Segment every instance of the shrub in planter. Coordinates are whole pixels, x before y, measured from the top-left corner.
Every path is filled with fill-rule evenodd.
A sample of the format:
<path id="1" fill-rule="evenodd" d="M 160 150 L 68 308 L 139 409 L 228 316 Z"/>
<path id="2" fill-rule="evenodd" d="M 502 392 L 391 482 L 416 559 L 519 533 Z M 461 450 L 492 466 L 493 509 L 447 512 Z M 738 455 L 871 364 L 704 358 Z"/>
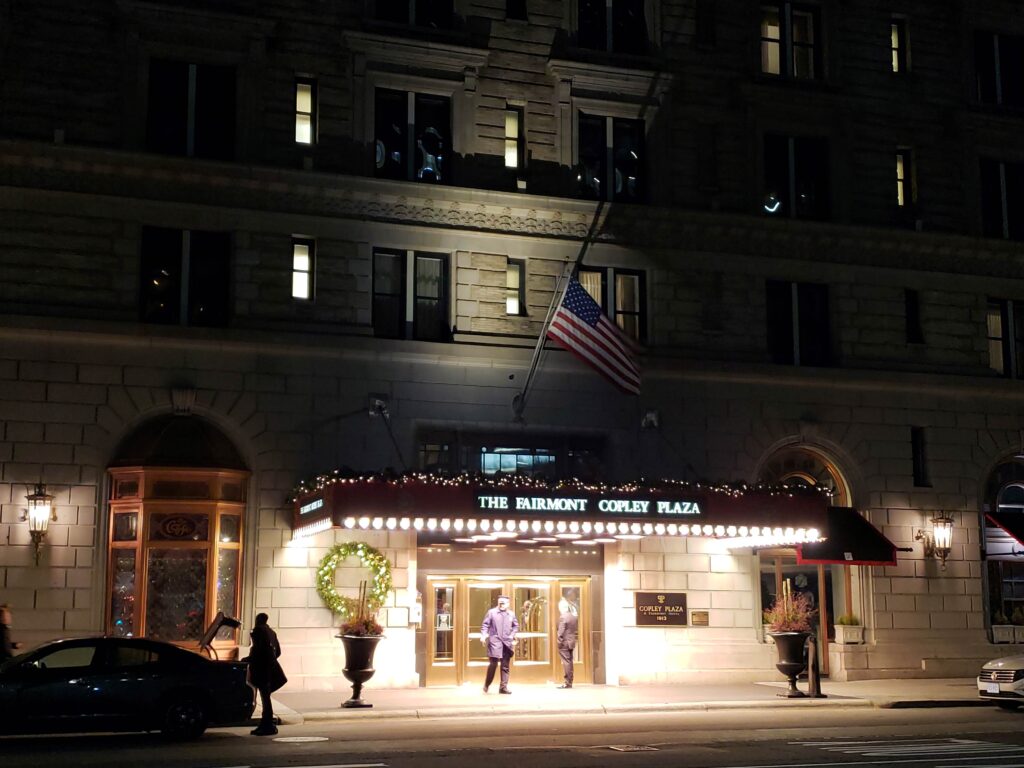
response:
<path id="1" fill-rule="evenodd" d="M 864 633 L 864 629 L 858 617 L 852 614 L 846 614 L 839 617 L 835 623 L 835 642 L 838 644 L 859 644 L 863 643 Z"/>

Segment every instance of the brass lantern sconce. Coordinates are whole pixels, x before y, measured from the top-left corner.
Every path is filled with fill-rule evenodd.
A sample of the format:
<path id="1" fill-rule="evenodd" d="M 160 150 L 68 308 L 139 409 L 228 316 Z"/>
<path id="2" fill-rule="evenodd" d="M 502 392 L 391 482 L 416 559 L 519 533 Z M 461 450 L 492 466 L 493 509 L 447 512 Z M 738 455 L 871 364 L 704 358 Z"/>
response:
<path id="1" fill-rule="evenodd" d="M 23 520 L 28 522 L 31 539 L 34 547 L 35 563 L 39 564 L 40 547 L 48 529 L 49 523 L 56 520 L 56 512 L 53 508 L 53 496 L 46 493 L 45 485 L 41 482 L 36 484 L 33 493 L 27 495 L 28 508 Z"/>
<path id="2" fill-rule="evenodd" d="M 940 560 L 942 570 L 946 569 L 946 561 L 951 551 L 953 528 L 953 519 L 946 514 L 940 514 L 931 519 L 932 531 L 918 530 L 915 536 L 915 540 L 923 542 L 924 553 L 925 557 L 934 556 Z"/>

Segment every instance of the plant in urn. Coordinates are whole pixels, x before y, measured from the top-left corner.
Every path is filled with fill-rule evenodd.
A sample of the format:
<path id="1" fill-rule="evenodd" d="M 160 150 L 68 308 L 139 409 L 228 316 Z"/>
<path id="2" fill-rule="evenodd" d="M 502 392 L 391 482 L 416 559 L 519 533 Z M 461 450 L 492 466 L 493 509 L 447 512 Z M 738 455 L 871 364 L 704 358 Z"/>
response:
<path id="1" fill-rule="evenodd" d="M 369 612 L 367 606 L 367 592 L 366 581 L 360 582 L 358 607 L 353 617 L 341 624 L 339 635 L 344 647 L 346 660 L 343 674 L 352 684 L 353 695 L 341 705 L 347 708 L 370 708 L 372 704 L 364 702 L 361 698 L 362 685 L 374 675 L 373 657 L 377 645 L 383 637 L 383 628 Z"/>
<path id="2" fill-rule="evenodd" d="M 778 596 L 772 607 L 764 612 L 764 620 L 768 627 L 768 635 L 773 638 L 778 650 L 779 660 L 775 667 L 788 678 L 789 688 L 786 693 L 778 695 L 790 698 L 806 696 L 796 688 L 796 679 L 806 666 L 804 650 L 817 610 L 813 608 L 809 596 L 805 594 L 792 595 L 790 580 L 783 581 L 782 595 Z"/>

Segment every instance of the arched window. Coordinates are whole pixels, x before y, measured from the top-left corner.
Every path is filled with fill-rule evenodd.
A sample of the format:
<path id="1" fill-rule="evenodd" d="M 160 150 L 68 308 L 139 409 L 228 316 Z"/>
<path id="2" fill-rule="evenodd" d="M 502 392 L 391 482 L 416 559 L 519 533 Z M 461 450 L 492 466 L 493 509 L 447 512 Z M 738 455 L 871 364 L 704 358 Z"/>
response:
<path id="1" fill-rule="evenodd" d="M 819 625 L 817 633 L 822 642 L 821 655 L 823 673 L 828 673 L 828 641 L 834 638 L 835 604 L 844 613 L 854 613 L 853 588 L 848 566 L 807 565 L 798 563 L 796 550 L 792 548 L 774 548 L 758 551 L 760 572 L 762 609 L 767 609 L 781 592 L 783 580 L 790 580 L 792 589 L 806 595 L 819 610 Z M 832 506 L 849 506 L 851 502 L 849 485 L 835 464 L 823 455 L 805 446 L 786 446 L 770 456 L 762 468 L 759 480 L 771 484 L 796 484 L 829 488 L 832 495 L 831 502 Z"/>
<path id="2" fill-rule="evenodd" d="M 983 523 L 983 554 L 985 565 L 985 586 L 988 598 L 986 608 L 990 626 L 1014 624 L 1024 625 L 1024 536 L 1024 465 L 1017 461 L 1007 461 L 996 467 L 986 483 Z"/>
<path id="3" fill-rule="evenodd" d="M 195 416 L 167 416 L 145 424 L 122 443 L 109 470 L 109 553 L 106 632 L 115 636 L 144 636 L 187 645 L 197 642 L 218 611 L 235 618 L 240 611 L 242 539 L 248 474 L 236 450 L 218 430 Z M 222 628 L 214 646 L 230 652 L 238 645 L 237 630 Z"/>

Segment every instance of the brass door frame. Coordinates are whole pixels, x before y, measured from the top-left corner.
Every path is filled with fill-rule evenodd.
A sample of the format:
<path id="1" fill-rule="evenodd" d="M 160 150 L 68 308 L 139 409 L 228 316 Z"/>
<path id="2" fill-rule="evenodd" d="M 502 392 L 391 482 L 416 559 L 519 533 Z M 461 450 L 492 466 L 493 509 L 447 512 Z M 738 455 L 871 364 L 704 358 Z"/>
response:
<path id="1" fill-rule="evenodd" d="M 592 681 L 590 576 L 556 576 L 552 577 L 503 575 L 490 577 L 475 575 L 430 575 L 426 576 L 427 592 L 424 602 L 425 652 L 425 685 L 432 686 L 482 684 L 489 663 L 479 658 L 481 649 L 479 631 L 483 616 L 470 616 L 470 591 L 473 585 L 491 585 L 491 589 L 514 598 L 516 588 L 544 585 L 548 588 L 547 608 L 548 664 L 517 665 L 513 658 L 512 683 L 537 684 L 561 682 L 563 671 L 557 648 L 558 599 L 566 588 L 578 590 L 580 618 L 574 668 L 575 682 L 586 683 Z M 439 626 L 437 589 L 450 589 L 454 600 L 447 618 L 441 618 L 440 625 L 450 625 L 450 629 Z M 450 644 L 451 661 L 436 662 L 438 645 L 446 635 Z M 512 605 L 518 616 L 522 606 Z"/>

